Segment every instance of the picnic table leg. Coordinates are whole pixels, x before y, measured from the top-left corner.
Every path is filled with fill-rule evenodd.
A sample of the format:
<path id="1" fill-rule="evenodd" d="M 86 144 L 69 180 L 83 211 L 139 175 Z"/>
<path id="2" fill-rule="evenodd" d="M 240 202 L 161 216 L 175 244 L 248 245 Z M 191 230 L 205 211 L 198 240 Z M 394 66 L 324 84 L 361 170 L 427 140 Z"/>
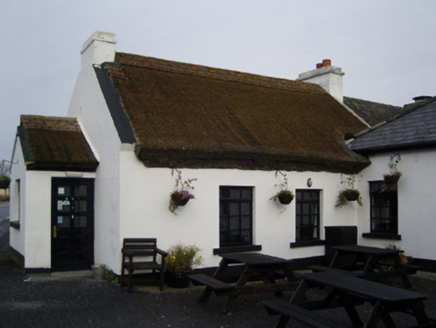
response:
<path id="1" fill-rule="evenodd" d="M 353 299 L 347 294 L 341 291 L 340 296 L 340 300 L 354 326 L 363 326 L 363 324 L 358 313 L 355 308 L 355 307 L 353 303 Z"/>
<path id="2" fill-rule="evenodd" d="M 411 283 L 406 273 L 399 276 L 401 277 L 401 278 L 405 287 L 405 288 L 409 289 L 412 287 L 411 284 Z M 395 268 L 397 270 L 402 270 L 400 269 L 404 266 L 403 265 L 401 262 L 399 255 L 398 255 L 394 258 Z"/>
<path id="3" fill-rule="evenodd" d="M 213 278 L 218 279 L 218 280 L 222 277 L 224 272 L 227 268 L 228 266 L 228 262 L 227 260 L 223 258 L 220 262 L 219 266 L 218 267 L 213 276 Z M 201 296 L 198 302 L 201 303 L 206 303 L 208 299 L 213 291 L 212 288 L 208 287 L 206 287 Z"/>
<path id="4" fill-rule="evenodd" d="M 220 313 L 223 314 L 227 314 L 229 311 L 231 307 L 236 300 L 238 296 L 238 294 L 232 291 L 229 295 L 227 300 L 223 306 Z M 239 287 L 244 286 L 249 279 L 252 273 L 252 269 L 248 266 L 246 266 L 242 274 L 238 280 L 235 287 Z"/>
<path id="5" fill-rule="evenodd" d="M 413 314 L 420 325 L 430 324 L 430 321 L 425 311 L 423 302 L 421 301 L 418 302 L 417 301 L 412 310 Z"/>
<path id="6" fill-rule="evenodd" d="M 375 327 L 377 323 L 378 322 L 379 322 L 382 316 L 381 309 L 381 305 L 380 301 L 377 301 L 372 309 L 370 314 L 370 318 L 366 324 L 364 325 L 367 327 Z"/>
<path id="7" fill-rule="evenodd" d="M 299 284 L 292 296 L 289 302 L 292 304 L 299 305 L 299 303 L 303 301 L 303 300 L 307 300 L 307 298 L 305 294 L 309 287 L 307 283 L 304 279 L 302 279 Z"/>
<path id="8" fill-rule="evenodd" d="M 363 273 L 368 274 L 372 272 L 373 270 L 373 259 L 374 261 L 373 255 L 369 255 L 368 259 L 367 259 L 364 267 L 362 271 Z"/>

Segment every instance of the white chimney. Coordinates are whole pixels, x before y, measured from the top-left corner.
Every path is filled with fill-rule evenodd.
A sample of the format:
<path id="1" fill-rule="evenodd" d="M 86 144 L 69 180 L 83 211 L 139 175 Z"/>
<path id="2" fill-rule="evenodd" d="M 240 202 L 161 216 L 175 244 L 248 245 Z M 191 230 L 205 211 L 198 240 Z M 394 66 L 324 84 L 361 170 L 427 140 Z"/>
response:
<path id="1" fill-rule="evenodd" d="M 113 62 L 115 59 L 115 55 L 116 43 L 115 34 L 107 32 L 96 31 L 83 45 L 81 52 L 81 67 L 83 68 L 88 65 L 96 64 L 99 65 L 105 62 Z"/>
<path id="2" fill-rule="evenodd" d="M 337 67 L 331 66 L 331 60 L 327 59 L 324 59 L 323 62 L 316 65 L 317 69 L 306 72 L 299 75 L 297 81 L 309 82 L 318 84 L 324 88 L 328 92 L 340 102 L 343 103 L 343 75 L 346 74 L 342 72 L 341 68 Z"/>

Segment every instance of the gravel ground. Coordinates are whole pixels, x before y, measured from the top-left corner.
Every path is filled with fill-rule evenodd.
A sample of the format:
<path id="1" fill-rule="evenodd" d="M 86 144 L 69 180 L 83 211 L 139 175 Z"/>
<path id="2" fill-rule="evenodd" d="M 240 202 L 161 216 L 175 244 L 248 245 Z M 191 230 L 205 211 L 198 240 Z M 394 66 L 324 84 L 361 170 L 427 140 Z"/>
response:
<path id="1" fill-rule="evenodd" d="M 184 290 L 166 290 L 161 294 L 157 287 L 145 288 L 135 288 L 132 293 L 127 293 L 117 285 L 88 278 L 61 278 L 48 275 L 24 275 L 4 251 L 0 256 L 0 327 L 170 327 L 274 327 L 278 319 L 278 316 L 269 316 L 258 302 L 271 296 L 267 294 L 252 296 L 242 296 L 236 301 L 229 315 L 217 315 L 225 299 L 212 295 L 207 304 L 197 304 L 202 289 L 197 287 Z M 414 276 L 412 280 L 413 286 L 412 290 L 424 293 L 429 296 L 425 306 L 430 309 L 436 309 L 436 280 Z M 352 327 L 344 310 L 338 309 L 323 311 L 325 316 L 341 322 L 341 327 Z M 406 315 L 394 315 L 395 322 L 399 322 L 400 327 L 406 327 L 416 324 L 414 318 Z M 363 317 L 368 315 L 368 305 L 364 305 L 357 308 Z M 288 327 L 303 327 L 299 323 L 291 322 Z"/>

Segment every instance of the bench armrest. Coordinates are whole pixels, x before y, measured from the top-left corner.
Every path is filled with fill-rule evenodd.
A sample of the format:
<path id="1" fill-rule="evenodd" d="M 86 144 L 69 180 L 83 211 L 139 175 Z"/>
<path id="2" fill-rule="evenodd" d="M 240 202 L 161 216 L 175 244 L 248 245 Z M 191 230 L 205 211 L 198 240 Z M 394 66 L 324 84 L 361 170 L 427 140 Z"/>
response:
<path id="1" fill-rule="evenodd" d="M 167 252 L 162 250 L 158 248 L 156 248 L 156 252 L 162 256 L 164 258 L 166 258 L 168 254 Z"/>

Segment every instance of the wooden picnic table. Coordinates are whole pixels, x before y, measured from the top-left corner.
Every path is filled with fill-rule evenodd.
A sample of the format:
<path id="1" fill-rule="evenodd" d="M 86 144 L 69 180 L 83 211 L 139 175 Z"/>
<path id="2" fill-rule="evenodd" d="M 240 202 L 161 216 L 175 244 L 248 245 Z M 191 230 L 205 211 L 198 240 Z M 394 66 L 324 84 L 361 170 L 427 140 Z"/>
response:
<path id="1" fill-rule="evenodd" d="M 218 296 L 227 296 L 227 300 L 223 306 L 220 313 L 224 314 L 228 313 L 231 307 L 239 295 L 244 294 L 265 293 L 272 292 L 281 297 L 283 291 L 290 290 L 294 290 L 298 286 L 298 282 L 292 271 L 292 260 L 285 259 L 259 253 L 232 253 L 220 255 L 222 259 L 212 278 L 201 274 L 195 274 L 189 275 L 190 279 L 198 283 L 207 285 L 198 302 L 205 304 L 213 291 Z M 245 264 L 243 271 L 235 285 L 228 284 L 222 281 L 224 274 L 231 264 Z M 255 274 L 259 274 L 262 280 L 261 284 L 246 284 Z M 281 273 L 286 277 L 286 282 L 276 282 L 275 273 Z"/>
<path id="2" fill-rule="evenodd" d="M 281 314 L 277 327 L 285 327 L 291 317 L 313 325 L 309 320 L 316 320 L 326 326 L 338 326 L 333 324 L 312 310 L 317 310 L 335 307 L 344 307 L 353 325 L 357 326 L 374 327 L 381 319 L 387 327 L 397 327 L 389 314 L 398 311 L 414 315 L 419 325 L 425 326 L 430 324 L 423 302 L 428 296 L 422 294 L 351 276 L 346 274 L 327 272 L 317 272 L 319 273 L 297 274 L 302 279 L 297 289 L 289 302 L 285 303 L 281 300 L 270 300 L 261 302 L 269 312 Z M 356 304 L 360 304 L 364 302 L 368 302 L 373 305 L 367 322 L 363 323 L 355 307 Z M 328 290 L 326 296 L 318 300 L 308 301 L 307 290 L 314 287 L 320 287 Z"/>
<path id="3" fill-rule="evenodd" d="M 336 252 L 328 268 L 337 268 L 360 272 L 362 278 L 375 281 L 393 277 L 401 277 L 403 283 L 406 288 L 410 288 L 411 284 L 408 275 L 416 273 L 418 267 L 403 264 L 400 258 L 399 254 L 403 252 L 402 250 L 372 247 L 357 245 L 351 245 L 347 246 L 337 246 L 333 248 Z"/>

